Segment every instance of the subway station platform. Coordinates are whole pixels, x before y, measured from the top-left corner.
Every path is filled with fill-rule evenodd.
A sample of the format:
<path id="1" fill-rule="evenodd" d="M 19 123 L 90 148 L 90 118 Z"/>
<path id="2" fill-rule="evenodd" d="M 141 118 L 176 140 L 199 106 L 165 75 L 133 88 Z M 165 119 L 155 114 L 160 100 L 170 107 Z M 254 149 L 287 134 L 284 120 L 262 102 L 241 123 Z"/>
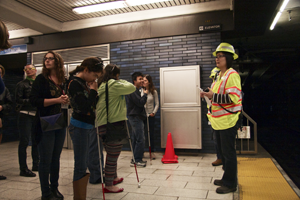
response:
<path id="1" fill-rule="evenodd" d="M 148 152 L 145 152 L 145 158 L 148 162 L 146 168 L 137 168 L 141 186 L 142 187 L 138 188 L 134 167 L 130 167 L 131 151 L 122 151 L 118 163 L 118 176 L 124 178 L 124 182 L 117 186 L 124 188 L 124 192 L 116 194 L 105 194 L 106 199 L 115 200 L 197 200 L 202 199 L 211 200 L 224 199 L 228 200 L 267 199 L 286 200 L 299 199 L 300 191 L 293 183 L 273 158 L 258 144 L 258 155 L 238 155 L 238 162 L 239 184 L 238 190 L 234 193 L 224 194 L 217 194 L 215 191 L 217 187 L 213 183 L 214 179 L 218 179 L 222 177 L 223 171 L 221 166 L 214 167 L 210 164 L 216 159 L 216 154 L 207 154 L 189 155 L 177 154 L 179 163 L 175 164 L 162 164 L 161 159 L 164 152 L 156 153 L 156 160 L 152 160 L 152 165 L 150 165 Z M 4 175 L 8 179 L 0 181 L 0 200 L 36 200 L 41 199 L 41 193 L 38 175 L 32 178 L 19 176 L 18 153 L 18 142 L 8 142 L 0 145 L 0 175 Z M 59 190 L 65 196 L 65 200 L 69 200 L 73 199 L 73 193 L 72 182 L 74 163 L 74 157 L 73 150 L 63 149 L 61 157 L 61 163 L 59 185 Z M 101 184 L 96 185 L 88 184 L 87 200 L 95 200 L 102 199 L 102 193 Z M 31 147 L 27 148 L 28 156 L 28 165 L 31 169 Z M 278 192 L 283 195 L 272 198 Z M 273 170 L 269 176 L 266 173 Z M 259 185 L 261 181 L 262 186 Z"/>

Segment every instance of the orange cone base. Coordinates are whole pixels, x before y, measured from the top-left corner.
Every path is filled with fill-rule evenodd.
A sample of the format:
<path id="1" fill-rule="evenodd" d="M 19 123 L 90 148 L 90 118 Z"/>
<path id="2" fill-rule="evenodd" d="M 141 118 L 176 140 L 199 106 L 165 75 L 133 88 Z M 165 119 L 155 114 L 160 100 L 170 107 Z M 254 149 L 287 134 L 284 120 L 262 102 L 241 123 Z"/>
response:
<path id="1" fill-rule="evenodd" d="M 164 155 L 163 158 L 161 160 L 164 164 L 173 163 L 178 163 L 178 159 L 177 161 L 178 157 L 176 154 L 173 159 L 164 158 L 166 157 Z"/>

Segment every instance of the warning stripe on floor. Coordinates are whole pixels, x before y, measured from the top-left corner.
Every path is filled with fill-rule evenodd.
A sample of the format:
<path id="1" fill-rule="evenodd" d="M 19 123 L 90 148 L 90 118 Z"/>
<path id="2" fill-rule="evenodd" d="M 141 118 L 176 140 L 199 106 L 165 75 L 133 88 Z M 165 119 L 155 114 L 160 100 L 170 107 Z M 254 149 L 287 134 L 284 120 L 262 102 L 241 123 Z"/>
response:
<path id="1" fill-rule="evenodd" d="M 290 186 L 270 158 L 238 158 L 238 174 L 239 190 L 239 194 L 240 200 L 299 200 L 298 196 Z"/>

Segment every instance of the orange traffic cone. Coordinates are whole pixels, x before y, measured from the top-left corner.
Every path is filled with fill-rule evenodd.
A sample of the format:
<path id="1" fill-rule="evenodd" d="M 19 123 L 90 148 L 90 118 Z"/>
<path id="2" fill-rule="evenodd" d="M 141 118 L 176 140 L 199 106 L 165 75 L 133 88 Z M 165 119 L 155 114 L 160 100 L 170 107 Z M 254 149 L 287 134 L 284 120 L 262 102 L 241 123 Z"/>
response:
<path id="1" fill-rule="evenodd" d="M 173 145 L 171 133 L 168 133 L 167 140 L 166 148 L 165 150 L 165 154 L 161 160 L 164 164 L 169 163 L 178 163 L 178 157 L 175 153 Z"/>

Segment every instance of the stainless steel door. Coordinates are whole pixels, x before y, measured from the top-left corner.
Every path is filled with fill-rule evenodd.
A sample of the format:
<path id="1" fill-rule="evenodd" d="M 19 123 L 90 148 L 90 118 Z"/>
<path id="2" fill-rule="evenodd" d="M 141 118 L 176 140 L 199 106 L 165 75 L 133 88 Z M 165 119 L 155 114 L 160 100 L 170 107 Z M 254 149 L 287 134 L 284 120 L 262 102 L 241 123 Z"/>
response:
<path id="1" fill-rule="evenodd" d="M 166 148 L 167 136 L 169 132 L 171 132 L 173 141 L 174 148 L 197 149 L 202 149 L 201 128 L 201 108 L 199 91 L 198 87 L 200 87 L 200 73 L 199 66 L 184 66 L 180 67 L 176 67 L 160 68 L 160 87 L 161 109 L 161 147 Z"/>
<path id="2" fill-rule="evenodd" d="M 161 147 L 164 148 L 166 147 L 167 137 L 169 131 L 172 135 L 173 144 L 174 148 L 195 149 L 202 149 L 201 126 L 201 111 L 200 107 L 187 107 L 183 108 L 161 108 Z"/>
<path id="3" fill-rule="evenodd" d="M 200 79 L 199 66 L 186 66 L 182 67 L 176 67 L 160 68 L 160 89 L 161 107 L 189 107 L 200 106 L 199 90 L 196 88 L 200 86 Z"/>

